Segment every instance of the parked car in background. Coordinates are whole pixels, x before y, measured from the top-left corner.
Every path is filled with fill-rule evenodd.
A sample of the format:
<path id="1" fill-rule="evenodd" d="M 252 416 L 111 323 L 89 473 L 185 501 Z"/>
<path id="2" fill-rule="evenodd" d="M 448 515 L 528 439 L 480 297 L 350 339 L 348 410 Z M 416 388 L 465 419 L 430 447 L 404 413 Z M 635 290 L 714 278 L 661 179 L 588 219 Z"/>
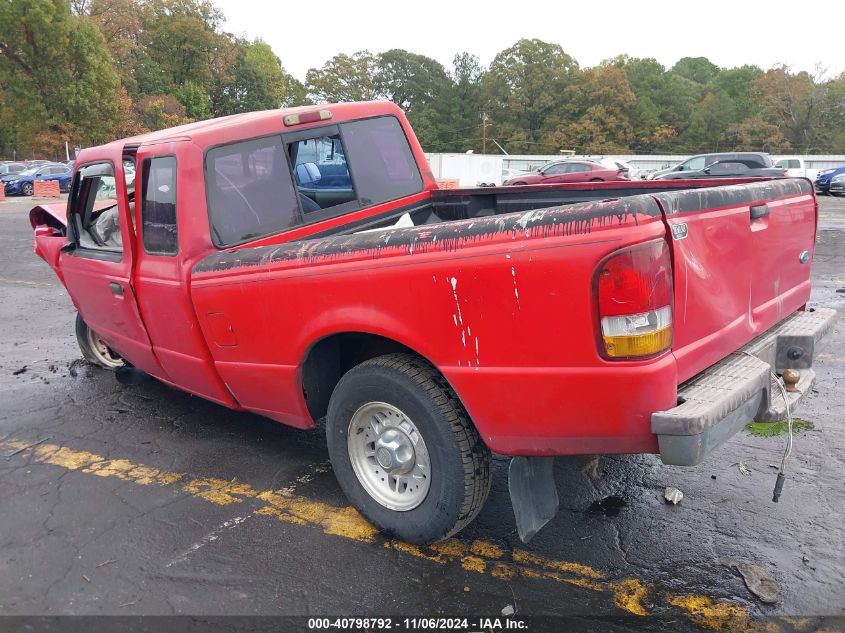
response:
<path id="1" fill-rule="evenodd" d="M 509 168 L 502 168 L 502 181 L 503 183 L 509 180 L 514 179 L 519 176 L 529 175 L 532 173 L 527 171 Z"/>
<path id="2" fill-rule="evenodd" d="M 0 176 L 19 173 L 27 169 L 27 167 L 24 163 L 12 162 L 4 162 L 0 164 Z"/>
<path id="3" fill-rule="evenodd" d="M 677 171 L 664 174 L 656 179 L 662 180 L 732 177 L 785 177 L 785 169 L 765 165 L 758 161 L 750 159 L 734 158 L 713 163 L 699 170 L 691 170 Z"/>
<path id="4" fill-rule="evenodd" d="M 830 195 L 841 196 L 845 195 L 845 173 L 841 173 L 832 177 L 830 185 L 829 191 Z"/>
<path id="5" fill-rule="evenodd" d="M 786 169 L 786 175 L 790 177 L 804 177 L 814 181 L 819 174 L 819 169 L 811 169 L 807 167 L 807 163 L 803 158 L 793 157 L 781 158 L 774 163 L 775 167 Z"/>
<path id="6" fill-rule="evenodd" d="M 506 186 L 517 185 L 567 183 L 613 181 L 629 180 L 626 173 L 618 167 L 612 168 L 597 162 L 587 161 L 567 161 L 549 162 L 535 172 L 513 177 L 502 183 Z"/>
<path id="7" fill-rule="evenodd" d="M 33 195 L 34 181 L 58 181 L 60 190 L 64 192 L 69 190 L 72 176 L 72 170 L 62 163 L 48 163 L 30 168 L 21 172 L 4 176 L 0 179 L 3 183 L 6 195 Z"/>
<path id="8" fill-rule="evenodd" d="M 630 165 L 630 163 L 616 159 L 606 158 L 598 161 L 609 168 L 614 168 L 622 170 L 626 177 L 631 180 L 641 179 L 640 170 Z"/>
<path id="9" fill-rule="evenodd" d="M 717 162 L 741 160 L 751 160 L 760 163 L 762 167 L 772 167 L 774 166 L 770 156 L 766 153 L 752 152 L 734 152 L 730 153 L 714 153 L 697 155 L 690 158 L 675 166 L 653 172 L 647 176 L 647 179 L 664 179 L 663 176 L 680 172 L 700 171 Z M 668 179 L 677 179 L 685 176 L 674 176 Z"/>
<path id="10" fill-rule="evenodd" d="M 845 173 L 845 166 L 835 168 L 827 169 L 820 172 L 815 181 L 815 186 L 816 192 L 821 194 L 836 193 L 841 193 L 841 179 L 837 180 L 837 188 L 835 189 L 832 187 L 834 179 L 838 178 Z"/>

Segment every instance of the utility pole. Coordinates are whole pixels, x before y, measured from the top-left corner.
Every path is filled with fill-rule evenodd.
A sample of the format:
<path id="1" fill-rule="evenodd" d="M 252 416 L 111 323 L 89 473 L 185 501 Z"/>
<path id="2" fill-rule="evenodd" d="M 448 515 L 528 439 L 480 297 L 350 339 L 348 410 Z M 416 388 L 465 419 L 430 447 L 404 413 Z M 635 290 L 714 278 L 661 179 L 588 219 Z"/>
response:
<path id="1" fill-rule="evenodd" d="M 490 124 L 488 116 L 486 112 L 482 112 L 481 121 L 482 119 L 482 154 L 486 154 L 487 138 L 487 129 Z"/>

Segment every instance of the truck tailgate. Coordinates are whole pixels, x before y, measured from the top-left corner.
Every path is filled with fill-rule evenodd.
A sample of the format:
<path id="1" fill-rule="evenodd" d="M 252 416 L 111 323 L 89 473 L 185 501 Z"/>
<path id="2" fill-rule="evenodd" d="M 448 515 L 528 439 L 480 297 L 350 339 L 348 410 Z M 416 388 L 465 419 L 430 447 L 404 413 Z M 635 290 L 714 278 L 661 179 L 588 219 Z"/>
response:
<path id="1" fill-rule="evenodd" d="M 674 335 L 673 352 L 677 361 L 679 383 L 684 382 L 746 344 L 806 304 L 810 294 L 810 266 L 814 248 L 816 224 L 816 203 L 810 182 L 803 179 L 783 179 L 739 185 L 661 193 L 655 196 L 662 208 L 672 236 L 675 283 Z"/>

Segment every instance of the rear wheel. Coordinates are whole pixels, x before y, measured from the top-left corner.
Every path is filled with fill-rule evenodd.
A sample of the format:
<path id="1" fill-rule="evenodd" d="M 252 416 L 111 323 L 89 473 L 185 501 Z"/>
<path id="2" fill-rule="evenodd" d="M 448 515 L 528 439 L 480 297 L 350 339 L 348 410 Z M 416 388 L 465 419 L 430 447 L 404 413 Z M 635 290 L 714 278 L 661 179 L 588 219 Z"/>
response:
<path id="1" fill-rule="evenodd" d="M 91 363 L 107 369 L 114 370 L 123 367 L 125 364 L 124 360 L 105 343 L 93 329 L 89 328 L 79 313 L 77 313 L 75 326 L 75 330 L 78 344 L 85 360 Z"/>
<path id="2" fill-rule="evenodd" d="M 428 363 L 410 354 L 390 354 L 366 361 L 344 375 L 331 396 L 327 418 L 327 442 L 334 471 L 341 487 L 352 503 L 384 533 L 414 543 L 432 542 L 446 538 L 459 531 L 477 515 L 488 495 L 491 483 L 490 452 L 481 440 L 463 407 L 443 377 Z"/>

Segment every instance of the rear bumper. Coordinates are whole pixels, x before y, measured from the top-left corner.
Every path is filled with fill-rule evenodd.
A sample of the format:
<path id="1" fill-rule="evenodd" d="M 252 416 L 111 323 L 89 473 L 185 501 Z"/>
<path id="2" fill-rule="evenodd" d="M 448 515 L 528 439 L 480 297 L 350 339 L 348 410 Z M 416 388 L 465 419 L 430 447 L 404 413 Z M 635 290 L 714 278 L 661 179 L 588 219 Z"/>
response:
<path id="1" fill-rule="evenodd" d="M 689 466 L 698 464 L 714 449 L 723 443 L 752 420 L 780 420 L 786 418 L 786 407 L 781 392 L 772 380 L 771 372 L 779 373 L 789 368 L 800 370 L 801 378 L 794 392 L 788 392 L 789 407 L 795 406 L 810 388 L 815 376 L 811 368 L 815 343 L 828 332 L 836 318 L 836 311 L 828 309 L 818 309 L 812 312 L 798 312 L 732 355 L 701 373 L 680 387 L 678 391 L 678 407 L 654 413 L 651 418 L 651 430 L 657 437 L 662 461 L 667 464 Z"/>

